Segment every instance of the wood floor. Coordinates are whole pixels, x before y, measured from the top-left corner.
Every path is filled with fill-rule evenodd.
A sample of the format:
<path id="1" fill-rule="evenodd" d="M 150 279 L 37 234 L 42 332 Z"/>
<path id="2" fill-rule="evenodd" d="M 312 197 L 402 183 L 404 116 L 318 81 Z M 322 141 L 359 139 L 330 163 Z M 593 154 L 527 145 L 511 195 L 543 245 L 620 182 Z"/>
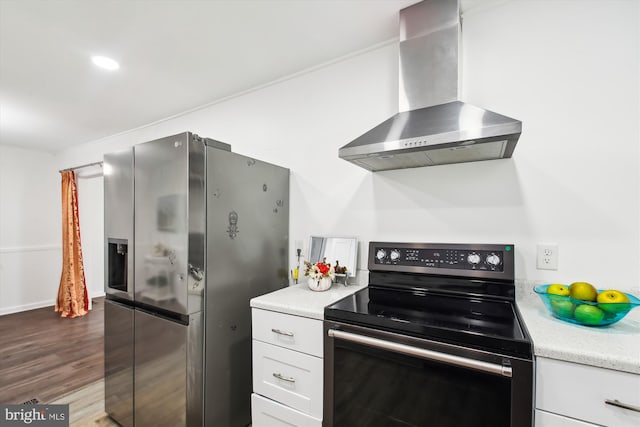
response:
<path id="1" fill-rule="evenodd" d="M 0 403 L 20 404 L 36 398 L 39 403 L 50 403 L 59 398 L 103 379 L 104 373 L 104 335 L 103 328 L 104 298 L 94 298 L 92 310 L 87 315 L 76 318 L 62 318 L 50 307 L 0 316 Z"/>
<path id="2" fill-rule="evenodd" d="M 101 427 L 118 427 L 118 424 L 111 420 L 104 411 L 104 380 L 100 380 L 51 402 L 53 404 L 69 404 L 69 415 L 70 427 L 92 427 L 96 426 Z"/>

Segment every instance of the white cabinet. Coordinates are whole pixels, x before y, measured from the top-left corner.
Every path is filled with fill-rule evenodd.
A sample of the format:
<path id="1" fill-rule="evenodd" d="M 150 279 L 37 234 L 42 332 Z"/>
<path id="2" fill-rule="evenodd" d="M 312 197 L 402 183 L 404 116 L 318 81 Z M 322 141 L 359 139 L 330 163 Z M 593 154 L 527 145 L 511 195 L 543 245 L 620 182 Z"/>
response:
<path id="1" fill-rule="evenodd" d="M 252 338 L 256 340 L 308 354 L 321 358 L 323 357 L 323 342 L 322 338 L 323 330 L 323 323 L 321 320 L 313 319 L 270 311 L 258 309 L 252 309 Z"/>
<path id="2" fill-rule="evenodd" d="M 577 420 L 563 416 L 540 410 L 536 408 L 535 413 L 535 426 L 538 427 L 599 427 L 597 425 Z"/>
<path id="3" fill-rule="evenodd" d="M 289 426 L 322 426 L 323 396 L 323 321 L 253 308 L 252 313 L 253 384 L 252 407 L 252 422 L 254 427 Z"/>
<path id="4" fill-rule="evenodd" d="M 617 401 L 640 409 L 640 375 L 538 357 L 536 361 L 536 427 L 561 426 L 588 426 L 592 424 L 615 427 L 636 427 L 640 425 L 640 413 L 630 409 L 626 409 L 606 403 Z"/>
<path id="5" fill-rule="evenodd" d="M 323 364 L 323 359 L 261 342 L 253 339 L 253 391 L 263 396 L 270 398 L 288 406 L 301 411 L 317 418 L 322 418 Z"/>
<path id="6" fill-rule="evenodd" d="M 261 396 L 253 392 L 252 397 L 252 425 L 257 427 L 261 426 L 266 427 L 289 427 L 293 426 L 304 427 L 322 427 L 322 421 L 311 417 L 301 412 Z"/>

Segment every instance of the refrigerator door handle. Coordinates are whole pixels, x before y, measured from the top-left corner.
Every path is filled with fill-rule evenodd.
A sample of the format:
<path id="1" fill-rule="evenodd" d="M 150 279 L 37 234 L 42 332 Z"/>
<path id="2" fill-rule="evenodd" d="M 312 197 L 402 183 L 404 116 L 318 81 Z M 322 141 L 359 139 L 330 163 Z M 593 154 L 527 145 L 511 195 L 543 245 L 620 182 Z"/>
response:
<path id="1" fill-rule="evenodd" d="M 191 275 L 193 279 L 199 282 L 203 279 L 204 275 L 203 271 L 189 263 L 188 268 L 189 274 Z"/>

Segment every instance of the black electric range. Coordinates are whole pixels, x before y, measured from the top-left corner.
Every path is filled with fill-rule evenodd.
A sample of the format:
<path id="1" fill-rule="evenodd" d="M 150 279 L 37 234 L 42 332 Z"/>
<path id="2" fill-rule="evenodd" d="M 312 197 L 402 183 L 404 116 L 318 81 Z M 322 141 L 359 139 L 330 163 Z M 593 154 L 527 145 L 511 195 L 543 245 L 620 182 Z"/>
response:
<path id="1" fill-rule="evenodd" d="M 489 425 L 493 427 L 533 426 L 533 360 L 531 340 L 515 305 L 514 260 L 514 245 L 473 244 L 396 243 L 370 242 L 368 259 L 369 277 L 368 287 L 325 308 L 324 335 L 324 402 L 323 425 L 338 427 L 407 426 L 471 427 Z"/>
<path id="2" fill-rule="evenodd" d="M 515 305 L 514 264 L 514 245 L 423 244 L 409 243 L 371 243 L 369 248 L 369 280 L 368 287 L 325 308 L 325 319 L 353 324 L 423 338 L 526 358 L 532 358 L 532 343 Z"/>

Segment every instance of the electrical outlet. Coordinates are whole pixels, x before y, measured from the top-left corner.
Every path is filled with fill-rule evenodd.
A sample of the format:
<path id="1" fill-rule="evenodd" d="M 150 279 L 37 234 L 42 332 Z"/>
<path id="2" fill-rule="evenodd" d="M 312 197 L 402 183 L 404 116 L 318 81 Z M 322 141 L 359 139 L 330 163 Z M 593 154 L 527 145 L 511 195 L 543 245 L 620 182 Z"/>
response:
<path id="1" fill-rule="evenodd" d="M 559 250 L 557 244 L 537 244 L 537 269 L 548 270 L 558 270 L 558 260 Z"/>

